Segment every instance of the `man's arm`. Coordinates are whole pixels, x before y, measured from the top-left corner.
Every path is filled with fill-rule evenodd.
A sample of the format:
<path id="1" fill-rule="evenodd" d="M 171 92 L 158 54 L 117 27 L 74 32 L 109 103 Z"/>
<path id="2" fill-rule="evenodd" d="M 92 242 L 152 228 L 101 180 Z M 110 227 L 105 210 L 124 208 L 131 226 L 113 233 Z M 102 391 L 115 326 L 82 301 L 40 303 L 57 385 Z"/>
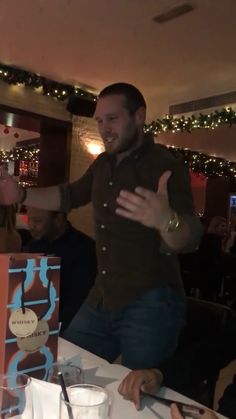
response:
<path id="1" fill-rule="evenodd" d="M 17 183 L 15 179 L 8 175 L 5 175 L 0 178 L 0 204 L 4 205 L 8 205 L 22 203 L 26 205 L 47 210 L 53 210 L 57 211 L 60 207 L 60 190 L 59 186 L 54 186 L 46 188 L 29 188 L 25 189 Z"/>
<path id="2" fill-rule="evenodd" d="M 24 203 L 25 205 L 39 208 L 47 210 L 59 210 L 60 206 L 60 186 L 54 186 L 46 188 L 28 188 L 26 189 L 19 185 L 17 181 L 13 177 L 8 174 L 4 168 L 0 166 L 0 204 L 5 205 L 9 205 L 13 204 Z"/>
<path id="3" fill-rule="evenodd" d="M 0 166 L 0 205 L 9 205 L 19 203 L 23 203 L 28 206 L 34 207 L 51 211 L 59 211 L 68 212 L 72 209 L 87 204 L 91 199 L 91 193 L 93 174 L 92 165 L 81 178 L 74 182 L 43 188 L 28 188 L 26 189 L 19 185 L 15 179 L 8 175 Z"/>
<path id="4" fill-rule="evenodd" d="M 26 190 L 26 194 L 25 198 L 22 203 L 23 203 L 28 206 L 47 210 L 52 211 L 56 211 L 60 210 L 60 203 L 61 199 L 60 194 L 60 187 L 58 186 L 50 186 L 52 187 L 42 188 L 29 188 Z M 22 194 L 25 194 L 23 188 L 20 192 L 21 197 L 22 199 Z"/>
<path id="5" fill-rule="evenodd" d="M 161 251 L 175 250 L 173 251 L 182 253 L 186 252 L 192 252 L 197 250 L 203 231 L 200 221 L 196 216 L 180 215 L 178 218 L 178 224 L 177 228 L 173 231 L 167 231 L 167 228 L 160 230 L 159 229 L 163 244 L 161 247 Z"/>

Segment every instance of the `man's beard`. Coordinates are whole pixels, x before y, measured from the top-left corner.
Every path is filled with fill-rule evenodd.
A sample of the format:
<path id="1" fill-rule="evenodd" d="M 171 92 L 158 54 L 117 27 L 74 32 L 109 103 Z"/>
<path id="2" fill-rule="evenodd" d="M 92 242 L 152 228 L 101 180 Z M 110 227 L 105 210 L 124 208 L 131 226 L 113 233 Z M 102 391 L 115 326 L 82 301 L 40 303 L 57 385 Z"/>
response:
<path id="1" fill-rule="evenodd" d="M 135 145 L 138 143 L 139 137 L 138 129 L 136 129 L 131 136 L 127 137 L 126 138 L 124 142 L 122 143 L 121 148 L 115 153 L 118 154 L 123 153 L 129 151 L 131 149 L 135 148 Z"/>

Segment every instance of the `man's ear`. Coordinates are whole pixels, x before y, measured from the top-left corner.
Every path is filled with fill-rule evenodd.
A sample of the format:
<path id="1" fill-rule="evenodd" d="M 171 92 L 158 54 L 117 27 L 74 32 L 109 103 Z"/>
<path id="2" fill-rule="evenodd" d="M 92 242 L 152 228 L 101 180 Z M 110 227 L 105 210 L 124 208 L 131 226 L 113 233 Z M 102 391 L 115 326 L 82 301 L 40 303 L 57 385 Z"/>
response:
<path id="1" fill-rule="evenodd" d="M 146 117 L 146 111 L 145 107 L 141 107 L 137 109 L 135 113 L 135 118 L 136 124 L 143 127 L 144 123 L 145 125 Z"/>

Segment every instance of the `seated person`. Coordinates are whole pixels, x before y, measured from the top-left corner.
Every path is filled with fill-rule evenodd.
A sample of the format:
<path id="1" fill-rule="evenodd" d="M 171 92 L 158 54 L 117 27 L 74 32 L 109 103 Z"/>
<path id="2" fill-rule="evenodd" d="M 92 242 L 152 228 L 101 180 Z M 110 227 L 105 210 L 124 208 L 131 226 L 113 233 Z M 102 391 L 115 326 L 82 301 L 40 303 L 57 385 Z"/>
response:
<path id="1" fill-rule="evenodd" d="M 225 242 L 228 238 L 228 228 L 226 218 L 219 216 L 215 216 L 211 220 L 207 230 L 201 240 L 198 252 L 198 262 L 196 268 L 197 275 L 199 279 L 198 289 L 200 287 L 201 297 L 206 300 L 216 301 L 220 292 L 224 266 L 223 262 L 224 248 Z"/>
<path id="2" fill-rule="evenodd" d="M 14 205 L 9 206 L 0 206 L 0 253 L 15 253 L 20 252 L 21 248 L 21 240 L 20 236 L 16 230 L 15 226 L 16 224 L 16 209 Z"/>
<path id="3" fill-rule="evenodd" d="M 162 384 L 192 399 L 197 400 L 196 389 L 199 384 L 217 374 L 232 361 L 236 359 L 236 324 L 234 315 L 227 323 L 221 334 L 217 333 L 205 341 L 191 346 L 182 352 L 178 352 L 169 359 L 163 362 L 158 369 L 147 369 L 131 371 L 119 386 L 119 392 L 126 397 L 133 401 L 137 409 L 140 409 L 140 392 L 156 393 Z M 236 376 L 233 382 L 225 391 L 223 396 L 219 402 L 219 413 L 231 418 L 236 418 L 236 405 L 235 401 L 236 387 Z"/>
<path id="4" fill-rule="evenodd" d="M 43 210 L 30 207 L 28 209 L 29 227 L 32 239 L 23 250 L 32 253 L 42 253 L 48 255 L 54 255 L 61 258 L 60 304 L 59 313 L 59 318 L 62 323 L 62 329 L 66 328 L 84 301 L 94 283 L 97 270 L 97 264 L 95 246 L 94 240 L 88 236 L 74 228 L 68 221 L 65 213 Z"/>
<path id="5" fill-rule="evenodd" d="M 16 217 L 16 228 L 21 238 L 22 244 L 22 248 L 24 248 L 31 239 L 32 238 L 30 233 L 29 230 L 28 220 L 27 209 L 24 205 L 18 205 Z"/>

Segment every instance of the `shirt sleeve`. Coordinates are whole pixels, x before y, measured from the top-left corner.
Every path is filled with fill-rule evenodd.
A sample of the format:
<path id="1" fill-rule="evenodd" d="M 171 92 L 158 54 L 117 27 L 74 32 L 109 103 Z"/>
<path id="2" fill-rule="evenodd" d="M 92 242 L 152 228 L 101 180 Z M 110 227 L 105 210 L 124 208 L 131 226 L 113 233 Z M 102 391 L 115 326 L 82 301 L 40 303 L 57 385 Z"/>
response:
<path id="1" fill-rule="evenodd" d="M 60 211 L 68 213 L 72 209 L 85 205 L 91 201 L 91 197 L 93 178 L 93 165 L 91 165 L 82 177 L 74 182 L 70 183 L 65 183 L 60 186 L 61 203 L 60 207 Z"/>
<path id="2" fill-rule="evenodd" d="M 185 247 L 181 249 L 181 253 L 185 253 L 195 251 L 198 247 L 201 237 L 203 233 L 203 229 L 199 217 L 195 216 L 195 211 L 194 207 L 189 173 L 183 162 L 179 159 L 174 159 L 172 162 L 171 167 L 167 169 L 172 173 L 167 185 L 168 189 L 169 201 L 171 208 L 181 217 L 188 223 L 190 230 L 190 238 L 188 242 Z M 174 252 L 172 251 L 162 241 L 161 251 L 166 253 L 170 252 L 170 253 Z"/>

